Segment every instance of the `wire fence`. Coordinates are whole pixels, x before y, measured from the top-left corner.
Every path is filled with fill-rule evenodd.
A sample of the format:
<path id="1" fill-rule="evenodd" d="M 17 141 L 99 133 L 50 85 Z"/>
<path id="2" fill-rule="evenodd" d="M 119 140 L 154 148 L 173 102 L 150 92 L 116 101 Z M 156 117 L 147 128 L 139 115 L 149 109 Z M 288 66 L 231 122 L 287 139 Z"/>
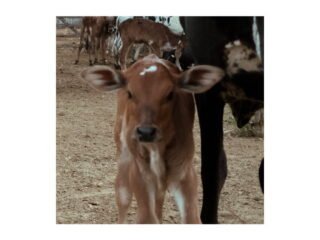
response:
<path id="1" fill-rule="evenodd" d="M 56 27 L 59 28 L 64 28 L 70 26 L 76 27 L 80 27 L 81 25 L 82 17 L 56 17 Z"/>

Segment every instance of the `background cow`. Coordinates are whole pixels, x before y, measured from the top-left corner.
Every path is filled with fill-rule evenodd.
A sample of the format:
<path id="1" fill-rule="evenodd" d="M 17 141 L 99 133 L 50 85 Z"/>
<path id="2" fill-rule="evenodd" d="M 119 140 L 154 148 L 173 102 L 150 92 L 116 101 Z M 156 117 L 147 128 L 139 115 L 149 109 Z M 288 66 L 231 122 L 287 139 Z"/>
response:
<path id="1" fill-rule="evenodd" d="M 202 94 L 196 94 L 195 96 L 199 119 L 201 134 L 201 155 L 202 161 L 201 170 L 201 174 L 203 189 L 203 202 L 201 214 L 201 219 L 203 223 L 218 223 L 218 210 L 219 196 L 227 175 L 227 171 L 226 156 L 223 145 L 223 114 L 225 103 L 227 98 L 222 98 L 224 92 L 228 97 L 230 94 L 230 89 L 236 89 L 237 93 L 243 93 L 238 101 L 236 98 L 231 105 L 233 112 L 238 112 L 237 122 L 238 126 L 242 126 L 249 121 L 248 115 L 244 118 L 242 108 L 250 102 L 252 106 L 247 108 L 245 114 L 253 115 L 255 111 L 263 106 L 264 94 L 264 82 L 263 71 L 255 72 L 242 71 L 232 76 L 226 76 L 222 82 L 207 92 Z M 228 43 L 239 40 L 251 49 L 256 49 L 256 45 L 254 39 L 254 18 L 250 17 L 181 17 L 180 20 L 187 36 L 192 55 L 196 64 L 208 64 L 220 67 L 226 69 L 227 64 L 224 58 L 225 54 L 225 47 Z M 263 30 L 263 17 L 258 17 L 257 22 L 260 39 L 261 58 L 263 63 L 263 39 L 264 35 Z M 263 160 L 260 169 L 260 175 L 261 187 L 263 187 Z M 246 101 L 242 100 L 245 96 Z"/>
<path id="2" fill-rule="evenodd" d="M 84 17 L 82 21 L 81 31 L 80 36 L 80 41 L 76 59 L 75 64 L 79 63 L 80 52 L 84 46 L 88 52 L 89 56 L 89 65 L 92 65 L 92 54 L 94 54 L 94 63 L 98 63 L 98 53 L 100 49 L 101 62 L 105 64 L 106 41 L 108 37 L 114 31 L 114 27 L 116 18 L 114 17 Z"/>
<path id="3" fill-rule="evenodd" d="M 118 30 L 120 34 L 122 42 L 122 46 L 120 52 L 120 64 L 122 69 L 125 69 L 129 50 L 134 43 L 142 43 L 147 44 L 158 57 L 162 57 L 164 51 L 169 51 L 174 50 L 177 61 L 176 62 L 177 66 L 181 69 L 179 62 L 179 57 L 180 59 L 182 49 L 184 45 L 185 40 L 183 36 L 175 34 L 162 24 L 158 23 L 146 19 L 138 18 L 130 19 L 125 21 L 119 25 Z"/>

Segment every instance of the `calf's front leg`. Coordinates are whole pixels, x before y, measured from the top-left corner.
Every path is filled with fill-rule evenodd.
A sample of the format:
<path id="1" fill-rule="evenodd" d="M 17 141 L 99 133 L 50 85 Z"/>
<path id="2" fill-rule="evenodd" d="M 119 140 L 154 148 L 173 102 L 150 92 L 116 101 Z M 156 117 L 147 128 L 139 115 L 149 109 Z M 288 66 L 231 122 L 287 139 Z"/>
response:
<path id="1" fill-rule="evenodd" d="M 171 185 L 171 191 L 173 195 L 181 217 L 181 223 L 188 224 L 201 224 L 200 215 L 198 207 L 197 179 L 195 170 L 191 167 L 186 174 L 185 178 L 178 182 Z"/>

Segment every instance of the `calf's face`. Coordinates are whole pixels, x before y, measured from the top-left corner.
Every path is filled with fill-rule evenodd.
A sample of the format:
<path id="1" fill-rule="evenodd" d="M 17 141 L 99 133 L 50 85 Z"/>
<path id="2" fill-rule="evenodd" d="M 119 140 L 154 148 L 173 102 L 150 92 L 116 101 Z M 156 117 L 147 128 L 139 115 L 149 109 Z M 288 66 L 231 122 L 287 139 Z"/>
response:
<path id="1" fill-rule="evenodd" d="M 160 59 L 153 55 L 151 55 L 137 62 L 125 71 L 121 72 L 105 66 L 96 66 L 88 69 L 82 72 L 81 77 L 95 88 L 104 91 L 119 90 L 120 101 L 123 101 L 126 110 L 124 118 L 128 127 L 129 135 L 136 140 L 140 142 L 154 142 L 161 141 L 165 131 L 170 129 L 172 122 L 173 115 L 181 91 L 193 93 L 200 93 L 209 89 L 223 78 L 224 74 L 223 70 L 212 66 L 197 66 L 192 68 L 185 72 L 181 73 L 176 66 L 167 61 Z"/>

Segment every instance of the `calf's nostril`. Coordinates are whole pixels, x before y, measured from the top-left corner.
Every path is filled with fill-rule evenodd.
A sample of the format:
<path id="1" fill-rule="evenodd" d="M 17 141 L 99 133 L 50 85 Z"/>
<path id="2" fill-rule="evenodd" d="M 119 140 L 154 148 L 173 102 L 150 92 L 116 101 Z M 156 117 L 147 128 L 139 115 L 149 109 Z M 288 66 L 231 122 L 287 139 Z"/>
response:
<path id="1" fill-rule="evenodd" d="M 137 130 L 137 134 L 139 138 L 140 141 L 150 141 L 154 140 L 156 133 L 156 128 L 152 127 L 138 127 Z"/>
<path id="2" fill-rule="evenodd" d="M 138 129 L 137 127 L 137 131 L 139 134 L 146 135 L 154 135 L 156 131 L 156 129 L 152 127 L 139 127 Z"/>

